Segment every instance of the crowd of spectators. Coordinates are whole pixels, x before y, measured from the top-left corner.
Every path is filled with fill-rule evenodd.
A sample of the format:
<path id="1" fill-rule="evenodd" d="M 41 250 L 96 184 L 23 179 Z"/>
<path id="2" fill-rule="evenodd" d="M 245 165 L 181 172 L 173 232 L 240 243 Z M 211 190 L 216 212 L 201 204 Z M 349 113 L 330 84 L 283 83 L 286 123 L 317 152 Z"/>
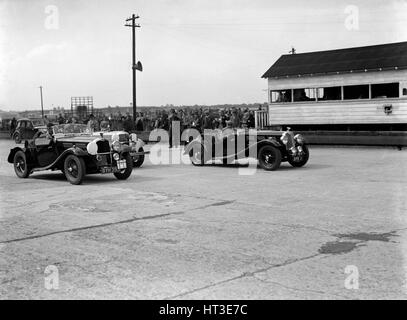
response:
<path id="1" fill-rule="evenodd" d="M 96 131 L 101 130 L 123 130 L 128 132 L 139 131 L 150 131 L 156 129 L 170 130 L 172 121 L 180 121 L 181 130 L 189 128 L 194 128 L 202 132 L 206 129 L 222 129 L 228 126 L 235 128 L 255 128 L 255 116 L 253 110 L 234 107 L 220 110 L 218 109 L 201 109 L 184 108 L 165 110 L 166 109 L 149 110 L 145 112 L 137 112 L 137 116 L 135 122 L 129 113 L 123 114 L 120 113 L 104 114 L 99 113 L 90 115 L 84 122 Z M 59 124 L 75 122 L 80 122 L 75 118 L 64 118 L 61 114 L 56 118 Z"/>

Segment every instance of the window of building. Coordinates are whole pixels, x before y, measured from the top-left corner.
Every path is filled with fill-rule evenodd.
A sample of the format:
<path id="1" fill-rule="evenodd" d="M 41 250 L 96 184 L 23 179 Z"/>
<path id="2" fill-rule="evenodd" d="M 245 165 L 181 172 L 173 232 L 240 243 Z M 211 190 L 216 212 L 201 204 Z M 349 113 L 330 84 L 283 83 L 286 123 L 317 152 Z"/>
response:
<path id="1" fill-rule="evenodd" d="M 407 88 L 403 88 L 403 95 L 407 95 Z"/>
<path id="2" fill-rule="evenodd" d="M 274 90 L 270 92 L 271 96 L 271 102 L 273 103 L 290 102 L 292 101 L 291 94 L 291 89 L 287 89 L 289 90 Z"/>
<path id="3" fill-rule="evenodd" d="M 369 97 L 369 85 L 356 85 L 352 86 L 344 86 L 344 98 L 345 100 L 350 99 L 368 99 Z"/>
<path id="4" fill-rule="evenodd" d="M 294 89 L 294 100 L 295 102 L 304 101 L 316 101 L 316 89 L 312 88 L 308 88 L 304 89 Z"/>
<path id="5" fill-rule="evenodd" d="M 372 84 L 371 87 L 371 97 L 374 98 L 392 98 L 399 97 L 399 83 L 388 83 L 384 84 Z"/>
<path id="6" fill-rule="evenodd" d="M 323 101 L 337 100 L 341 100 L 341 87 L 327 87 L 325 88 L 318 88 L 318 100 Z"/>

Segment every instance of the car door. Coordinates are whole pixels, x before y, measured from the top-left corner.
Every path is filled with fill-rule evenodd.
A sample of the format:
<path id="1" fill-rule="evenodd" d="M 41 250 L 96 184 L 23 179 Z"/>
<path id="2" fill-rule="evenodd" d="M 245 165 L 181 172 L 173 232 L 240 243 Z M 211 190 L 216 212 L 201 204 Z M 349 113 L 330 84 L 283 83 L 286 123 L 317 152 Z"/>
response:
<path id="1" fill-rule="evenodd" d="M 25 139 L 26 123 L 26 122 L 24 119 L 22 122 L 21 120 L 18 127 L 18 131 L 20 135 L 20 140 Z"/>

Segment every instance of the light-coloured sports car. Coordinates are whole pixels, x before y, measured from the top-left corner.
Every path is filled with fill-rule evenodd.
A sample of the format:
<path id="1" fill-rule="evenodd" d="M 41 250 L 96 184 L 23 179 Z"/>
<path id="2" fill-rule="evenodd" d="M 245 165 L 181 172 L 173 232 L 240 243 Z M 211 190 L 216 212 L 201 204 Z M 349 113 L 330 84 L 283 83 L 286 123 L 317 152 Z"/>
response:
<path id="1" fill-rule="evenodd" d="M 93 136 L 101 136 L 109 141 L 113 144 L 118 144 L 131 146 L 131 150 L 130 154 L 133 159 L 133 167 L 140 167 L 143 163 L 145 158 L 145 154 L 149 153 L 148 151 L 144 151 L 144 146 L 145 144 L 143 140 L 139 139 L 135 133 L 130 134 L 125 131 L 97 131 L 93 132 Z"/>

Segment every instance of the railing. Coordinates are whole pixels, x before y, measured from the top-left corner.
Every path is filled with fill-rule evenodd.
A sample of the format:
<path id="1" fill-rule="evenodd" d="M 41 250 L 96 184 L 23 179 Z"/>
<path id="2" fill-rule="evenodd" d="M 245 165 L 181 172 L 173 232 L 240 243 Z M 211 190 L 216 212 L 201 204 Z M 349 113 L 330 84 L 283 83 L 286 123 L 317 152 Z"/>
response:
<path id="1" fill-rule="evenodd" d="M 269 126 L 269 116 L 268 111 L 260 110 L 259 111 L 255 111 L 255 128 L 258 129 L 260 129 Z"/>

